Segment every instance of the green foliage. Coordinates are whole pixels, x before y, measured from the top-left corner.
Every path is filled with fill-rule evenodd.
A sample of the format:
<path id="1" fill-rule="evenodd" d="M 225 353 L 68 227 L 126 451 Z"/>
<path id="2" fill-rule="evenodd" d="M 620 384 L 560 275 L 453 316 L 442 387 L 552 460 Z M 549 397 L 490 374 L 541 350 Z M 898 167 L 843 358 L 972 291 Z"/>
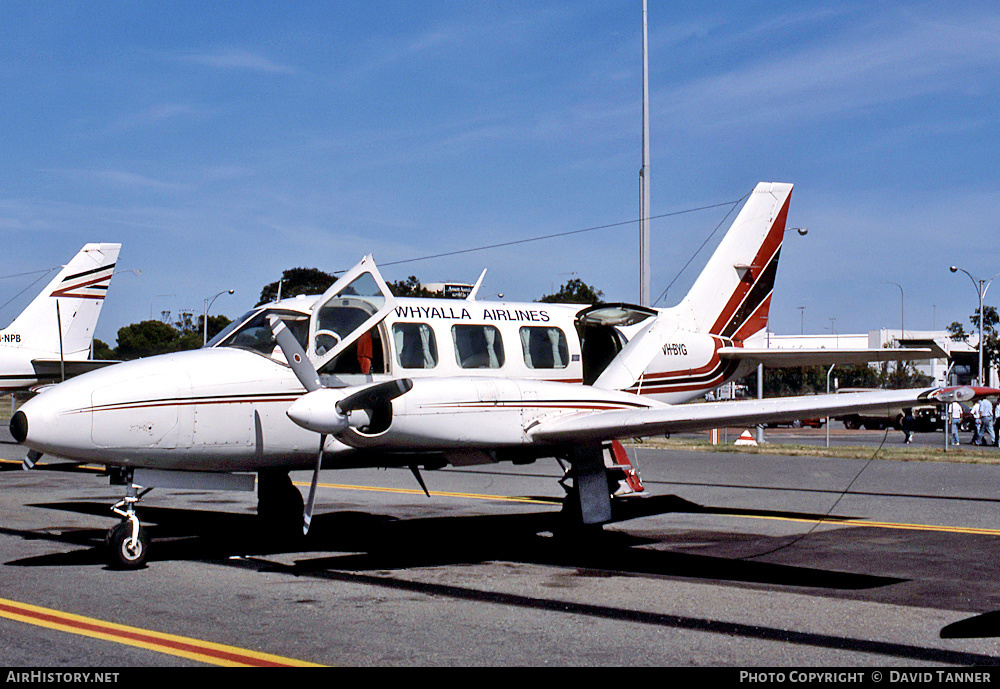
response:
<path id="1" fill-rule="evenodd" d="M 270 283 L 263 288 L 257 306 L 274 301 L 278 295 L 279 281 L 281 285 L 281 291 L 280 295 L 282 299 L 288 298 L 300 295 L 318 295 L 324 293 L 336 280 L 336 276 L 314 268 L 294 268 L 283 271 L 281 280 Z"/>
<path id="2" fill-rule="evenodd" d="M 983 365 L 987 372 L 1000 363 L 1000 338 L 998 334 L 997 327 L 1000 322 L 1000 315 L 995 307 L 986 305 L 983 310 Z M 951 333 L 950 338 L 955 341 L 963 341 L 978 349 L 979 343 L 978 339 L 974 342 L 969 341 L 973 334 L 979 331 L 979 311 L 978 307 L 968 319 L 972 327 L 972 331 L 967 333 L 961 322 L 954 321 L 946 329 Z"/>
<path id="3" fill-rule="evenodd" d="M 402 280 L 386 283 L 394 297 L 408 297 L 437 298 L 444 297 L 441 293 L 428 291 L 421 283 L 416 276 L 410 276 L 404 280 Z"/>
<path id="4" fill-rule="evenodd" d="M 876 366 L 861 365 L 837 366 L 830 375 L 831 392 L 834 388 L 834 378 L 838 388 L 902 389 L 927 386 L 933 383 L 933 379 L 916 371 L 909 363 L 900 368 L 894 363 L 890 365 L 884 363 Z M 806 394 L 819 394 L 826 393 L 828 366 L 813 366 L 809 367 L 764 368 L 764 397 L 779 397 Z M 742 382 L 755 394 L 756 390 L 756 372 L 745 378 Z"/>
<path id="5" fill-rule="evenodd" d="M 175 346 L 180 336 L 179 331 L 171 325 L 155 320 L 147 320 L 120 328 L 118 332 L 116 358 L 127 360 L 175 351 Z"/>
<path id="6" fill-rule="evenodd" d="M 586 284 L 581 280 L 577 278 L 573 278 L 564 284 L 556 293 L 544 296 L 537 301 L 547 303 L 597 304 L 601 302 L 603 298 L 603 292 L 592 286 Z"/>
<path id="7" fill-rule="evenodd" d="M 93 348 L 93 358 L 99 360 L 114 360 L 116 356 L 115 350 L 114 350 L 106 343 L 95 337 Z"/>
<path id="8" fill-rule="evenodd" d="M 105 343 L 95 340 L 95 359 L 129 360 L 161 354 L 194 349 L 202 347 L 205 335 L 202 329 L 203 317 L 192 319 L 191 314 L 183 314 L 179 322 L 172 325 L 156 320 L 149 320 L 119 328 L 116 348 L 112 349 Z M 223 315 L 208 317 L 208 339 L 210 339 L 232 321 Z"/>

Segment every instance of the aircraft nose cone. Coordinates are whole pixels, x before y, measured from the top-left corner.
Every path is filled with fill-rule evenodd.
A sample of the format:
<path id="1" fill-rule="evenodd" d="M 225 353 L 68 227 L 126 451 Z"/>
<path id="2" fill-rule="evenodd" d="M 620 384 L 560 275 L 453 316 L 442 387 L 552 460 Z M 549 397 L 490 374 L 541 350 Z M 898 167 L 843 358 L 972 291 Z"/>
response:
<path id="1" fill-rule="evenodd" d="M 28 429 L 28 423 L 27 416 L 21 411 L 17 411 L 12 418 L 10 422 L 10 431 L 15 440 L 19 443 L 23 443 L 27 437 Z"/>

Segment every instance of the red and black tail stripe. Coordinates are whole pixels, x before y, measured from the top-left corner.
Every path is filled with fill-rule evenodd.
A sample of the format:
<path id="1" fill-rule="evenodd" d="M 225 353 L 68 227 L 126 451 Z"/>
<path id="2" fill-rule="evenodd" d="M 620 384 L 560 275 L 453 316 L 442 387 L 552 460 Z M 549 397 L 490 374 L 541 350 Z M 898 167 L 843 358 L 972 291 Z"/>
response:
<path id="1" fill-rule="evenodd" d="M 741 362 L 733 359 L 721 359 L 717 352 L 720 347 L 733 344 L 720 338 L 715 338 L 715 350 L 708 364 L 700 368 L 678 371 L 670 371 L 658 373 L 647 373 L 627 391 L 645 395 L 653 395 L 708 390 L 723 384 L 732 378 L 737 372 Z"/>
<path id="2" fill-rule="evenodd" d="M 790 199 L 790 194 L 782 206 L 751 264 L 746 267 L 746 271 L 738 286 L 710 329 L 711 333 L 740 342 L 766 326 L 767 319 L 786 222 Z"/>
<path id="3" fill-rule="evenodd" d="M 103 300 L 107 293 L 116 263 L 111 265 L 104 266 L 65 277 L 61 282 L 60 288 L 52 292 L 50 296 L 57 297 L 80 298 Z"/>

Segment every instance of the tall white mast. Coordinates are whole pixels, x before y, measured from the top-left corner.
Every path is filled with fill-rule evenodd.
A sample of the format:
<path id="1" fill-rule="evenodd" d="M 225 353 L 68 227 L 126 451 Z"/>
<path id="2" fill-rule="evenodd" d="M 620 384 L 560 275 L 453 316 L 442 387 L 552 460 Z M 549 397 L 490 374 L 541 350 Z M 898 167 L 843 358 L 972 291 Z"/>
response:
<path id="1" fill-rule="evenodd" d="M 649 217 L 650 213 L 649 184 L 649 124 L 648 101 L 648 55 L 647 32 L 647 0 L 643 0 L 643 95 L 642 99 L 643 113 L 642 156 L 642 167 L 640 173 L 641 190 L 640 207 L 640 305 L 651 306 L 650 283 L 650 240 Z"/>

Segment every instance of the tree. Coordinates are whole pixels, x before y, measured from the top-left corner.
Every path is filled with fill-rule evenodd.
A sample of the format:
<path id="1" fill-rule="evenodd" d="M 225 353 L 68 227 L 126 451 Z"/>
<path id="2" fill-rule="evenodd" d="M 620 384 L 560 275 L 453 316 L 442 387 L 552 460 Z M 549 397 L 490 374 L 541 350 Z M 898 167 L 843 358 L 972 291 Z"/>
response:
<path id="1" fill-rule="evenodd" d="M 196 320 L 186 314 L 174 325 L 155 320 L 148 320 L 126 326 L 118 330 L 117 348 L 113 349 L 99 340 L 95 340 L 94 355 L 96 359 L 113 359 L 128 360 L 167 353 L 197 349 L 203 346 L 205 334 L 202 328 L 203 316 L 198 316 Z M 221 315 L 208 317 L 208 338 L 211 338 L 231 323 L 230 319 Z"/>
<path id="2" fill-rule="evenodd" d="M 415 276 L 410 275 L 407 279 L 393 282 L 387 282 L 387 286 L 395 297 L 410 297 L 439 298 L 443 296 L 441 293 L 428 291 Z"/>
<path id="3" fill-rule="evenodd" d="M 274 301 L 278 295 L 279 282 L 280 282 L 282 299 L 301 295 L 318 295 L 323 293 L 336 281 L 338 277 L 315 268 L 294 268 L 283 271 L 281 280 L 270 283 L 263 288 L 257 306 Z"/>
<path id="4" fill-rule="evenodd" d="M 95 338 L 93 344 L 93 358 L 99 360 L 114 360 L 116 357 L 116 352 L 106 343 L 99 339 Z"/>
<path id="5" fill-rule="evenodd" d="M 992 306 L 985 306 L 983 310 L 983 363 L 984 371 L 988 372 L 994 365 L 1000 364 L 1000 338 L 998 334 L 997 327 L 1000 322 L 1000 317 L 996 308 Z M 967 333 L 961 322 L 954 321 L 946 329 L 951 333 L 950 338 L 954 341 L 962 341 L 968 343 L 972 333 Z M 978 332 L 980 326 L 979 319 L 979 308 L 976 308 L 969 320 L 973 327 L 973 332 Z M 985 374 L 981 376 L 985 381 L 987 377 Z M 980 345 L 977 339 L 976 348 Z"/>
<path id="6" fill-rule="evenodd" d="M 831 389 L 834 377 L 838 388 L 902 389 L 929 386 L 933 381 L 932 377 L 917 372 L 909 362 L 902 367 L 890 366 L 884 362 L 875 366 L 860 364 L 835 367 L 831 375 Z M 764 368 L 764 397 L 774 397 L 826 393 L 828 366 L 809 366 L 805 367 Z M 742 381 L 752 390 L 756 390 L 756 375 L 754 372 Z"/>
<path id="7" fill-rule="evenodd" d="M 561 286 L 560 290 L 553 294 L 543 296 L 537 301 L 545 303 L 564 303 L 587 304 L 596 304 L 601 302 L 603 298 L 603 292 L 592 286 L 586 284 L 581 280 L 577 278 L 573 278 Z"/>
<path id="8" fill-rule="evenodd" d="M 118 332 L 118 346 L 115 351 L 115 358 L 126 360 L 176 351 L 177 342 L 180 336 L 180 332 L 170 324 L 155 320 L 147 320 L 120 328 Z"/>

